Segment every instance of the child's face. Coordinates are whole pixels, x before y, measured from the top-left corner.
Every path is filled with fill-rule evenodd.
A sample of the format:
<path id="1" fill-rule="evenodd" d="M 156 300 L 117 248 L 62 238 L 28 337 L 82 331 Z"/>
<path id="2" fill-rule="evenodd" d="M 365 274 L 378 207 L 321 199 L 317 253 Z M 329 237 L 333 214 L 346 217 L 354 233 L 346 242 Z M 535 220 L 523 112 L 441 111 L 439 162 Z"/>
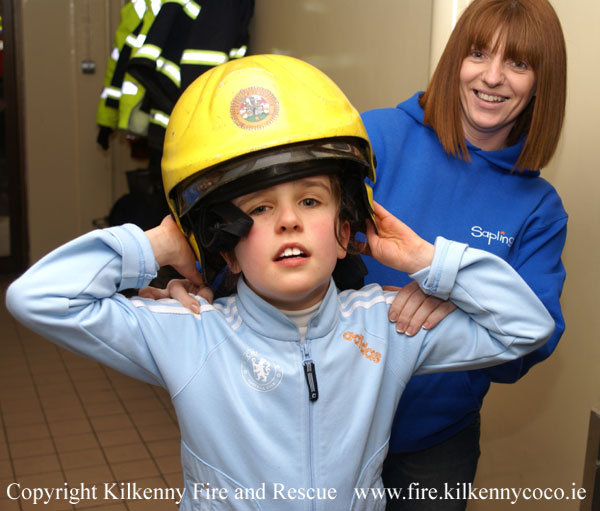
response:
<path id="1" fill-rule="evenodd" d="M 259 296 L 278 308 L 290 310 L 300 310 L 315 304 L 323 298 L 329 286 L 330 278 L 338 258 L 343 258 L 347 252 L 339 245 L 336 235 L 338 209 L 337 198 L 333 195 L 330 179 L 326 176 L 315 176 L 281 184 L 236 198 L 233 203 L 251 217 L 254 222 L 248 236 L 240 240 L 233 251 L 233 256 L 224 254 L 231 270 L 235 273 L 242 272 L 247 283 Z M 340 239 L 346 246 L 350 229 L 347 223 L 340 228 Z"/>

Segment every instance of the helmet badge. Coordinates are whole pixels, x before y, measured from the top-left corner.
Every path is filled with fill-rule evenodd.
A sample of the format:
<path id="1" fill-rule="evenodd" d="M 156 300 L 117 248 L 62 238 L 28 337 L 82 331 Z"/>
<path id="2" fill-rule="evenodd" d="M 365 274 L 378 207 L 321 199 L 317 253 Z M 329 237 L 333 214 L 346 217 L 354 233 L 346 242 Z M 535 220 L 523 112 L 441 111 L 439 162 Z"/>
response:
<path id="1" fill-rule="evenodd" d="M 230 111 L 231 116 L 236 125 L 244 129 L 257 130 L 265 127 L 275 120 L 278 114 L 279 106 L 277 99 L 269 90 L 261 87 L 250 87 L 240 91 L 231 102 Z"/>

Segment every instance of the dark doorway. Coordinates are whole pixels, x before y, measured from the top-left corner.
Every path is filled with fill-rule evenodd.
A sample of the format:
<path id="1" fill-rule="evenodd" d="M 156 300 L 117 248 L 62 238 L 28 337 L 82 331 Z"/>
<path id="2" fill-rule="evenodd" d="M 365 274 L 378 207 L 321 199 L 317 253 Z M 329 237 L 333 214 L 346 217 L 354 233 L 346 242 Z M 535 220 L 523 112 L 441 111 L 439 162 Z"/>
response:
<path id="1" fill-rule="evenodd" d="M 2 27 L 0 43 L 0 273 L 18 273 L 28 266 L 28 244 L 24 169 L 22 101 L 22 74 L 20 58 L 20 2 L 13 0 L 0 0 L 0 14 Z"/>

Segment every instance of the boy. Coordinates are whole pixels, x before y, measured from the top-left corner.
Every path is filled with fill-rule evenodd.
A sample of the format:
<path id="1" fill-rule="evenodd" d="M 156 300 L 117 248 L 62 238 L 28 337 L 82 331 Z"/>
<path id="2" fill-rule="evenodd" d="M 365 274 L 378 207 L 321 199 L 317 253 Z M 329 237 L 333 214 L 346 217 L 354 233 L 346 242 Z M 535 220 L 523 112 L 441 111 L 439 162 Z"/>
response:
<path id="1" fill-rule="evenodd" d="M 375 204 L 378 233 L 373 226 L 365 175 L 374 180 L 373 156 L 360 117 L 329 78 L 307 64 L 284 56 L 253 56 L 223 65 L 203 75 L 183 94 L 170 119 L 163 161 L 163 180 L 173 216 L 146 233 L 131 225 L 89 233 L 46 256 L 8 289 L 8 309 L 25 324 L 67 348 L 93 358 L 134 377 L 166 387 L 178 414 L 185 488 L 181 509 L 323 509 L 384 509 L 385 501 L 367 489 L 381 487 L 380 474 L 394 412 L 404 385 L 413 373 L 480 367 L 518 357 L 544 343 L 554 325 L 541 303 L 512 269 L 495 256 L 438 238 L 435 248 Z M 336 264 L 357 244 L 353 234 L 366 231 L 370 254 L 385 264 L 410 273 L 428 293 L 451 299 L 460 308 L 433 331 L 422 331 L 411 338 L 398 334 L 386 314 L 392 296 L 375 285 L 339 294 L 331 276 Z M 123 298 L 117 291 L 147 285 L 159 265 L 168 264 L 194 279 L 194 257 L 186 238 L 201 262 L 205 277 L 211 284 L 226 266 L 237 276 L 237 294 L 202 305 L 198 316 L 175 303 Z"/>

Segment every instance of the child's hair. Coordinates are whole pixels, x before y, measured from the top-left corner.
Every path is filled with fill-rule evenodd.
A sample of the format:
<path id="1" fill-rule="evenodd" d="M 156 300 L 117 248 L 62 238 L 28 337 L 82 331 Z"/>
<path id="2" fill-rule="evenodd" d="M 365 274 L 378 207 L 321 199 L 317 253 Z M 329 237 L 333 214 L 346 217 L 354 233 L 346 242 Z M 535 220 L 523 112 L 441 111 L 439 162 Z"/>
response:
<path id="1" fill-rule="evenodd" d="M 357 234 L 366 232 L 366 220 L 357 213 L 360 209 L 359 202 L 361 195 L 361 187 L 365 186 L 356 175 L 350 173 L 343 174 L 343 178 L 337 174 L 330 176 L 330 180 L 333 194 L 338 204 L 338 216 L 336 226 L 336 237 L 339 245 L 343 247 L 349 255 L 356 255 L 362 253 L 364 246 L 364 241 L 358 240 Z M 350 234 L 349 241 L 345 247 L 340 238 L 341 228 L 344 222 L 348 222 L 350 229 Z"/>

